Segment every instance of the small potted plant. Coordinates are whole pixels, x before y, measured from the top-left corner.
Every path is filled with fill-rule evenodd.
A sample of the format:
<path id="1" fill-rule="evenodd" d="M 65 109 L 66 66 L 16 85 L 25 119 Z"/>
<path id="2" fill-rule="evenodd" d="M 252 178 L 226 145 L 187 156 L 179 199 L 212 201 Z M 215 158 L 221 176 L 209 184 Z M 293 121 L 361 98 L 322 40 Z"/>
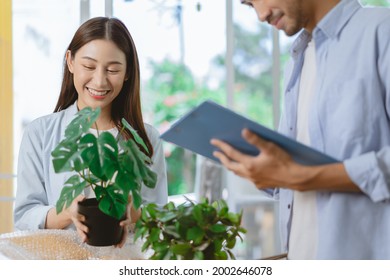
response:
<path id="1" fill-rule="evenodd" d="M 137 222 L 135 228 L 135 240 L 140 238 L 144 239 L 143 251 L 150 249 L 154 251 L 150 259 L 183 259 L 187 260 L 220 259 L 224 260 L 229 259 L 236 259 L 232 251 L 236 244 L 237 238 L 242 240 L 241 233 L 247 233 L 245 229 L 241 227 L 242 212 L 238 214 L 229 212 L 228 206 L 224 200 L 216 201 L 210 204 L 208 200 L 204 198 L 200 203 L 195 203 L 189 200 L 181 205 L 177 206 L 171 201 L 162 207 L 152 203 L 147 205 L 143 208 L 141 217 Z"/>
<path id="2" fill-rule="evenodd" d="M 86 188 L 91 187 L 97 198 L 87 199 L 79 203 L 79 210 L 87 206 L 99 210 L 97 214 L 82 213 L 87 216 L 86 224 L 89 228 L 88 239 L 87 243 L 91 245 L 102 246 L 117 244 L 122 236 L 122 229 L 119 225 L 119 221 L 124 218 L 130 195 L 135 209 L 139 208 L 143 202 L 140 193 L 142 184 L 150 188 L 155 188 L 157 175 L 149 168 L 152 160 L 140 150 L 139 145 L 148 151 L 147 147 L 142 139 L 126 121 L 122 119 L 123 129 L 129 129 L 134 139 L 124 140 L 120 131 L 116 138 L 109 132 L 98 132 L 97 137 L 88 131 L 100 115 L 100 108 L 94 109 L 87 107 L 78 112 L 75 117 L 65 130 L 65 137 L 52 152 L 54 169 L 56 173 L 65 172 L 72 172 L 76 173 L 66 181 L 56 205 L 57 213 L 70 206 L 73 200 Z M 91 224 L 90 218 L 98 218 L 98 225 Z M 102 224 L 103 219 L 108 221 L 109 225 Z M 94 234 L 104 233 L 102 238 Z M 112 230 L 112 233 L 107 233 L 106 230 Z"/>

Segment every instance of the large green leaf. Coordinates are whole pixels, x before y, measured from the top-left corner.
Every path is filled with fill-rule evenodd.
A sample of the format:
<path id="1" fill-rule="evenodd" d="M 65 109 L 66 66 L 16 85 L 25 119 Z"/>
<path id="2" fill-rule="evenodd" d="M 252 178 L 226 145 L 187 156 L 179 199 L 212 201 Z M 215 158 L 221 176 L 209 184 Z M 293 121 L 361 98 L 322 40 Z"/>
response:
<path id="1" fill-rule="evenodd" d="M 142 198 L 140 194 L 141 193 L 135 190 L 133 190 L 131 191 L 132 197 L 133 205 L 135 209 L 139 209 L 141 207 L 142 203 Z"/>
<path id="2" fill-rule="evenodd" d="M 150 188 L 154 188 L 156 184 L 157 180 L 157 174 L 149 168 L 149 166 L 145 163 L 151 160 L 140 151 L 138 147 L 135 143 L 131 141 L 126 142 L 122 142 L 122 147 L 126 155 L 125 160 L 126 161 L 122 166 L 132 172 L 136 178 L 140 178 L 146 186 Z"/>
<path id="3" fill-rule="evenodd" d="M 103 173 L 105 174 L 107 178 L 111 178 L 113 175 L 118 169 L 118 145 L 115 138 L 111 133 L 107 132 L 104 132 L 99 135 L 97 141 L 99 152 L 103 161 L 102 168 Z"/>
<path id="4" fill-rule="evenodd" d="M 140 193 L 142 184 L 142 179 L 141 174 L 137 165 L 133 155 L 131 154 L 125 154 L 120 156 L 118 162 L 120 167 L 119 171 L 116 176 L 115 180 L 115 184 L 116 184 L 128 192 L 131 191 L 133 199 L 133 206 L 137 209 L 141 206 L 142 202 L 142 198 Z"/>
<path id="5" fill-rule="evenodd" d="M 56 209 L 57 213 L 59 213 L 65 208 L 63 207 L 68 208 L 76 197 L 81 194 L 83 190 L 87 187 L 87 182 L 85 181 L 81 181 L 80 177 L 78 175 L 74 175 L 68 179 L 64 184 L 60 197 L 56 204 Z"/>
<path id="6" fill-rule="evenodd" d="M 64 172 L 69 171 L 80 171 L 86 168 L 86 164 L 83 160 L 81 156 L 82 149 L 79 149 L 77 143 L 65 139 L 57 145 L 57 147 L 53 150 L 51 154 L 53 158 L 52 163 L 53 161 L 53 166 L 56 173 Z"/>
<path id="7" fill-rule="evenodd" d="M 53 164 L 54 168 L 57 173 L 61 172 L 72 171 L 74 170 L 78 172 L 86 168 L 87 167 L 81 156 L 84 146 L 79 144 L 79 138 L 85 133 L 86 133 L 99 116 L 100 112 L 100 108 L 93 110 L 87 107 L 77 113 L 76 116 L 65 129 L 65 139 L 62 140 L 52 152 L 53 160 Z"/>
<path id="8" fill-rule="evenodd" d="M 128 122 L 124 119 L 122 119 L 122 124 L 130 131 L 133 136 L 135 141 L 139 144 L 148 152 L 150 152 L 149 151 L 146 145 L 143 140 Z"/>
<path id="9" fill-rule="evenodd" d="M 94 110 L 93 109 L 89 107 L 85 107 L 85 108 L 79 111 L 76 115 L 76 116 L 70 123 L 66 128 L 65 133 L 65 138 L 70 140 L 79 139 L 82 134 L 86 133 L 90 129 L 92 125 L 97 119 L 101 111 L 99 107 Z"/>
<path id="10" fill-rule="evenodd" d="M 117 185 L 124 190 L 128 192 L 131 191 L 140 189 L 140 185 L 139 182 L 136 181 L 132 175 L 125 170 L 120 170 L 117 174 L 115 178 L 115 184 Z"/>
<path id="11" fill-rule="evenodd" d="M 88 133 L 81 138 L 80 143 L 86 146 L 83 150 L 81 154 L 82 158 L 88 165 L 91 172 L 97 177 L 105 181 L 111 178 L 117 169 L 117 165 L 118 147 L 114 137 L 111 133 L 107 132 L 102 132 L 97 139 L 93 134 Z"/>
<path id="12" fill-rule="evenodd" d="M 85 147 L 81 154 L 83 160 L 87 163 L 90 170 L 94 175 L 100 179 L 105 181 L 108 179 L 103 173 L 102 169 L 103 163 L 103 159 L 99 153 L 98 145 L 97 143 L 97 139 L 94 135 L 89 133 L 85 135 L 81 138 L 80 143 L 85 145 Z"/>
<path id="13" fill-rule="evenodd" d="M 110 185 L 106 188 L 100 187 L 97 188 L 97 196 L 99 203 L 99 208 L 102 212 L 115 218 L 119 220 L 122 218 L 126 211 L 127 203 L 127 199 L 128 195 L 124 194 L 119 188 L 114 185 Z"/>
<path id="14" fill-rule="evenodd" d="M 127 180 L 131 180 L 135 182 L 140 186 L 141 186 L 142 180 L 142 175 L 140 169 L 134 156 L 129 150 L 125 150 L 124 153 L 120 154 L 118 161 L 119 167 L 119 174 L 124 177 L 120 179 Z"/>
<path id="15" fill-rule="evenodd" d="M 146 167 L 142 167 L 144 168 L 141 168 L 142 180 L 146 187 L 151 188 L 155 188 L 157 181 L 157 175 L 155 172 L 150 169 Z"/>
<path id="16" fill-rule="evenodd" d="M 65 129 L 65 138 L 70 139 L 76 139 L 80 138 L 81 135 L 87 132 L 91 128 L 92 124 L 96 121 L 99 116 L 100 112 L 101 111 L 99 107 L 94 110 L 93 109 L 89 107 L 85 107 L 85 108 L 77 112 L 76 116 Z"/>

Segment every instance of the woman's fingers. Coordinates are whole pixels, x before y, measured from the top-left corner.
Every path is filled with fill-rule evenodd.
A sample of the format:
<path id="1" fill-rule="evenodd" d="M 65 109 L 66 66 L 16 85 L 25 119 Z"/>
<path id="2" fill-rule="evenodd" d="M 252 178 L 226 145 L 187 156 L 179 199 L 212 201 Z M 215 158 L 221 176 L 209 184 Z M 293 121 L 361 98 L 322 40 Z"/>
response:
<path id="1" fill-rule="evenodd" d="M 123 233 L 121 241 L 114 247 L 122 248 L 125 245 L 131 225 L 132 221 L 131 214 L 132 204 L 132 200 L 130 196 L 129 198 L 129 202 L 126 209 L 126 217 L 124 220 L 120 221 L 120 226 L 123 227 Z"/>
<path id="2" fill-rule="evenodd" d="M 80 237 L 82 242 L 86 242 L 87 240 L 87 234 L 83 231 L 78 228 L 76 228 L 77 232 Z"/>

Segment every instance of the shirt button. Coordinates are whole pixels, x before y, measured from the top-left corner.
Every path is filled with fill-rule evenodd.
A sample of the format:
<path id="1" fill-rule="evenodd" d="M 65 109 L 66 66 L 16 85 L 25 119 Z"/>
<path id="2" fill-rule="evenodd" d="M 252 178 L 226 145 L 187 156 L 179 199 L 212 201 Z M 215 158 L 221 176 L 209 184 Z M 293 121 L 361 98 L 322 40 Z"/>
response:
<path id="1" fill-rule="evenodd" d="M 291 205 L 289 203 L 287 207 L 289 210 L 291 207 Z"/>

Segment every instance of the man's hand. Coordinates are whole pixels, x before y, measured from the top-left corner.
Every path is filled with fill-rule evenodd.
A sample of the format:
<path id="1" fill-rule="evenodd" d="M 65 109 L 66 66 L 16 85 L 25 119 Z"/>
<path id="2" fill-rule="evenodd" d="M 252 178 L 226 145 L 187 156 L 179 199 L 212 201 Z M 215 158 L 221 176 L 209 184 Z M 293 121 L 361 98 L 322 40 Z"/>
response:
<path id="1" fill-rule="evenodd" d="M 218 158 L 225 167 L 239 176 L 249 179 L 259 188 L 266 188 L 295 184 L 291 181 L 294 176 L 289 176 L 297 166 L 297 165 L 292 159 L 290 155 L 273 143 L 264 140 L 248 130 L 249 129 L 243 129 L 242 134 L 243 138 L 249 143 L 257 148 L 260 153 L 256 156 L 247 155 L 242 153 L 223 141 L 215 139 L 210 140 L 212 144 L 220 149 L 220 151 L 216 151 L 212 154 Z"/>

